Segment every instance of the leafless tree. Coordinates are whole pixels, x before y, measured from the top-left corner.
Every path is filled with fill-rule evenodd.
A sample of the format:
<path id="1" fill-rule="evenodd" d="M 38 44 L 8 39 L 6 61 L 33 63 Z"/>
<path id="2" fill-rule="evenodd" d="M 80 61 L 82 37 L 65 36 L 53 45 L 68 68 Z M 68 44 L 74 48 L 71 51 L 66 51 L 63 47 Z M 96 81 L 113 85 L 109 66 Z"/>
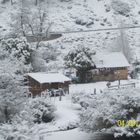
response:
<path id="1" fill-rule="evenodd" d="M 20 11 L 16 17 L 15 18 L 16 22 L 17 21 L 15 25 L 14 23 L 14 29 L 17 31 L 13 31 L 20 35 L 25 36 L 28 40 L 29 36 L 30 38 L 31 36 L 35 43 L 36 41 L 36 49 L 38 48 L 41 42 L 42 41 L 48 37 L 50 28 L 51 28 L 52 24 L 52 23 L 48 21 L 48 17 L 46 9 L 46 6 L 41 5 L 45 3 L 47 2 L 42 3 L 42 4 L 38 4 L 36 11 L 32 12 L 29 8 L 24 5 L 24 0 L 21 0 Z"/>
<path id="2" fill-rule="evenodd" d="M 32 36 L 34 37 L 37 43 L 36 44 L 36 48 L 38 48 L 41 41 L 48 36 L 50 28 L 51 28 L 52 24 L 53 23 L 46 22 L 48 21 L 47 16 L 47 14 L 45 10 L 41 8 L 43 7 L 39 6 L 37 11 L 28 21 L 28 23 L 27 23 Z"/>

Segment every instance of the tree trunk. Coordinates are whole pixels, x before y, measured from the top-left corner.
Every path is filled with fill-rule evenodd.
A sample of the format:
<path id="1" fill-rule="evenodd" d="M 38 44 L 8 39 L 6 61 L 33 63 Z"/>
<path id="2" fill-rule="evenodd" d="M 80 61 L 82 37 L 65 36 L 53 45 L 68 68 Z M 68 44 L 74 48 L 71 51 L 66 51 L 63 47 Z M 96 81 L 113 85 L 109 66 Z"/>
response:
<path id="1" fill-rule="evenodd" d="M 21 18 L 21 25 L 22 33 L 25 38 L 26 34 L 24 30 L 23 18 L 22 14 L 20 18 Z"/>
<path id="2" fill-rule="evenodd" d="M 79 75 L 78 73 L 79 78 L 79 82 L 84 83 L 86 82 L 86 71 L 82 70 L 79 70 Z"/>
<path id="3" fill-rule="evenodd" d="M 8 122 L 9 118 L 8 113 L 8 109 L 7 108 L 9 107 L 5 106 L 4 110 L 5 118 L 6 122 Z"/>
<path id="4" fill-rule="evenodd" d="M 9 0 L 11 1 L 11 5 L 13 5 L 13 0 Z"/>
<path id="5" fill-rule="evenodd" d="M 38 5 L 38 0 L 35 0 L 35 5 Z"/>

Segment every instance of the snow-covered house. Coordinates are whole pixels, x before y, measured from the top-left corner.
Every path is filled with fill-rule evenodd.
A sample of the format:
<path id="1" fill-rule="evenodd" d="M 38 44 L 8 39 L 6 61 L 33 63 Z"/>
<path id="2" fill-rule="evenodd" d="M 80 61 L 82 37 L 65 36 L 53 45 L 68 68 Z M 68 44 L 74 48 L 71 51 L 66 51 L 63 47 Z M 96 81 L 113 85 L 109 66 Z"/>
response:
<path id="1" fill-rule="evenodd" d="M 28 78 L 29 90 L 34 96 L 39 94 L 43 91 L 47 90 L 48 89 L 54 89 L 63 88 L 65 92 L 69 92 L 69 85 L 71 81 L 72 80 L 62 74 L 58 73 L 41 73 L 37 72 L 39 73 L 29 73 L 27 74 Z"/>
<path id="2" fill-rule="evenodd" d="M 95 64 L 95 68 L 91 69 L 92 70 L 87 71 L 86 76 L 86 78 L 85 76 L 87 82 L 98 81 L 107 81 L 122 80 L 127 79 L 128 75 L 128 69 L 130 65 L 129 64 L 126 58 L 123 53 L 119 52 L 110 52 L 112 53 L 105 54 L 99 53 L 101 54 L 97 54 L 93 57 L 93 61 Z"/>

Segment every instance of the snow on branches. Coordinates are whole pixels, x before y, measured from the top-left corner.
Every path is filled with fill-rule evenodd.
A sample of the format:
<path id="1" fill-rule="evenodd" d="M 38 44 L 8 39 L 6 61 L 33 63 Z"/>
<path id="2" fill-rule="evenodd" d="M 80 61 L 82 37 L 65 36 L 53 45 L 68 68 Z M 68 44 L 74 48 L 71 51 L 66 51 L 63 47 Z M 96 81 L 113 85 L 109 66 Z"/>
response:
<path id="1" fill-rule="evenodd" d="M 1 41 L 1 45 L 5 51 L 6 50 L 11 55 L 14 57 L 16 57 L 19 61 L 23 61 L 25 63 L 23 64 L 28 64 L 30 63 L 30 59 L 31 55 L 30 57 L 31 52 L 30 45 L 28 44 L 26 39 L 24 38 L 10 38 L 8 39 L 4 39 Z"/>
<path id="2" fill-rule="evenodd" d="M 140 98 L 139 93 L 140 89 L 138 88 L 133 89 L 127 88 L 129 89 L 122 89 L 110 91 L 108 90 L 101 94 L 92 95 L 94 96 L 89 100 L 87 98 L 88 106 L 87 108 L 83 108 L 82 112 L 80 114 L 80 118 L 81 122 L 80 125 L 82 130 L 95 132 L 96 131 L 106 129 L 104 130 L 110 129 L 116 135 L 114 136 L 119 136 L 123 135 L 128 136 L 126 135 L 130 132 L 134 134 L 132 135 L 139 135 L 140 130 L 139 127 L 134 127 L 130 129 L 131 128 L 127 126 L 128 129 L 127 130 L 125 126 L 123 129 L 117 125 L 117 121 L 119 120 L 123 120 L 127 121 L 132 119 L 137 120 L 139 116 L 140 110 L 140 101 L 139 103 Z"/>
<path id="3" fill-rule="evenodd" d="M 94 66 L 94 63 L 92 59 L 92 56 L 95 55 L 95 51 L 93 51 L 89 48 L 82 46 L 81 46 L 77 47 L 77 48 L 70 51 L 67 56 L 66 55 L 64 59 L 65 61 L 65 65 L 69 68 L 74 68 L 78 71 L 79 79 L 80 82 L 85 82 L 85 72 L 89 69 Z"/>

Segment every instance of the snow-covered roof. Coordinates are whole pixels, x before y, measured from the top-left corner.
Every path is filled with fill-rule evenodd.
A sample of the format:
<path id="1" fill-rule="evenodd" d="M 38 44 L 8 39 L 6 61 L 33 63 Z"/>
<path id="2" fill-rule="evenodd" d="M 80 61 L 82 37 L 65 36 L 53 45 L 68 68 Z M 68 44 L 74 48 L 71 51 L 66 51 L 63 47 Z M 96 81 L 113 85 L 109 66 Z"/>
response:
<path id="1" fill-rule="evenodd" d="M 130 66 L 126 58 L 123 53 L 119 52 L 110 52 L 112 53 L 105 54 L 101 53 L 96 55 L 93 57 L 93 61 L 94 61 L 97 68 L 108 68 L 123 67 L 128 67 Z"/>
<path id="2" fill-rule="evenodd" d="M 27 75 L 31 77 L 37 81 L 42 84 L 45 83 L 63 83 L 67 81 L 71 81 L 71 79 L 67 77 L 62 74 L 58 73 L 42 73 L 36 72 L 38 73 L 28 73 Z"/>

